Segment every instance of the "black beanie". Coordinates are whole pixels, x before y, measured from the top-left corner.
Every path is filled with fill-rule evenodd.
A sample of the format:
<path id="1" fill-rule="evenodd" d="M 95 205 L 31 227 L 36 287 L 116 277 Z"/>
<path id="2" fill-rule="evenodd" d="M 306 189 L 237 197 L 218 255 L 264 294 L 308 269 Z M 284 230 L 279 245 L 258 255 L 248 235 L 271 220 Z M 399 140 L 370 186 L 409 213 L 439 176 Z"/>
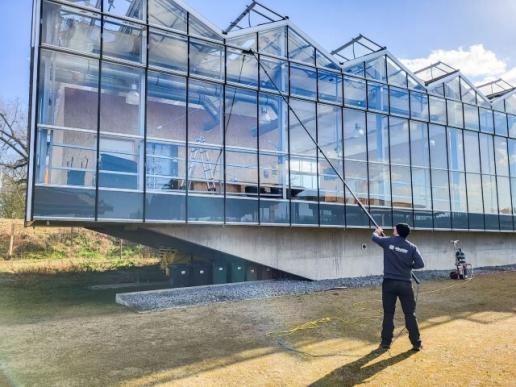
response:
<path id="1" fill-rule="evenodd" d="M 397 231 L 398 235 L 404 238 L 406 238 L 410 233 L 410 227 L 408 224 L 404 223 L 400 223 L 395 226 Z"/>

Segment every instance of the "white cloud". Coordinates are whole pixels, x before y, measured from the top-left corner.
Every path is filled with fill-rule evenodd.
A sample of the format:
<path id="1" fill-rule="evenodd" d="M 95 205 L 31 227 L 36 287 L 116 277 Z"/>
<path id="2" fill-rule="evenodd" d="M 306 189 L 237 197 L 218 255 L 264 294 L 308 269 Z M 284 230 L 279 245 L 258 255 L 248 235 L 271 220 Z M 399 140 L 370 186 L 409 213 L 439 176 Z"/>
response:
<path id="1" fill-rule="evenodd" d="M 407 59 L 401 59 L 401 62 L 405 64 L 408 68 L 414 71 L 432 64 L 436 62 L 441 61 L 457 69 L 460 69 L 462 73 L 476 83 L 485 82 L 499 78 L 502 78 L 508 82 L 516 85 L 516 67 L 508 69 L 507 62 L 499 57 L 492 51 L 484 47 L 483 44 L 476 44 L 466 48 L 460 47 L 458 49 L 446 50 L 440 49 L 432 51 L 429 56 L 421 58 Z"/>

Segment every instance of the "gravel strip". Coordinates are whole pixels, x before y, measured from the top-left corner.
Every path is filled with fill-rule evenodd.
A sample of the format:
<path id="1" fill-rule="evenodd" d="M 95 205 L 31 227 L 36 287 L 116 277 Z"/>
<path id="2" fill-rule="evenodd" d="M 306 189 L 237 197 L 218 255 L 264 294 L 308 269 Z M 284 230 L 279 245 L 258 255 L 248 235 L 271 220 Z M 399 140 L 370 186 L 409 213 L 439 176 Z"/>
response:
<path id="1" fill-rule="evenodd" d="M 120 293 L 116 295 L 116 302 L 139 312 L 146 312 L 210 304 L 219 302 L 258 299 L 290 295 L 300 295 L 340 288 L 354 288 L 379 286 L 382 280 L 382 276 L 361 277 L 314 281 L 292 280 L 274 280 L 249 282 L 182 288 L 167 289 L 127 293 Z M 428 280 L 448 278 L 450 270 L 429 270 L 416 273 L 421 280 Z M 516 270 L 516 264 L 507 266 L 478 268 L 474 271 L 475 275 L 498 271 L 511 271 Z"/>

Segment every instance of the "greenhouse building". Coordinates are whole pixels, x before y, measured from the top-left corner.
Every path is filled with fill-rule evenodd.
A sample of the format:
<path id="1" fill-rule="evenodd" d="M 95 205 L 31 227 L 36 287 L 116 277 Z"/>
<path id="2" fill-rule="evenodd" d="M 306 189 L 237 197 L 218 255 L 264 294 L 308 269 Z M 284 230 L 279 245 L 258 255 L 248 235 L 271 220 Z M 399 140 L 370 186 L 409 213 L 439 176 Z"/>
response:
<path id="1" fill-rule="evenodd" d="M 30 121 L 30 157 L 26 224 L 82 226 L 159 248 L 171 248 L 209 259 L 237 258 L 310 279 L 335 278 L 379 273 L 382 267 L 381 252 L 369 243 L 371 224 L 358 202 L 367 207 L 377 222 L 387 229 L 399 222 L 409 223 L 415 229 L 410 238 L 419 244 L 430 269 L 450 269 L 454 262 L 452 239 L 460 239 L 473 266 L 516 264 L 516 88 L 501 80 L 475 86 L 460 71 L 440 62 L 412 72 L 385 48 L 361 34 L 329 52 L 279 13 L 253 1 L 224 32 L 180 0 L 34 0 Z"/>

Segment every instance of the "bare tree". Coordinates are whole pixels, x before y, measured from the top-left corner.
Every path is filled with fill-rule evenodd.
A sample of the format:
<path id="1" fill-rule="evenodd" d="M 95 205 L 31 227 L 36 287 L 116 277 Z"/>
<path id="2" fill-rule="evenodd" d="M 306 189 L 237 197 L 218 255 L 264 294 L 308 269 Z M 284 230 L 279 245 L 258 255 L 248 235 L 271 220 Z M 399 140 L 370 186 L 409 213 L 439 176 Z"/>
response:
<path id="1" fill-rule="evenodd" d="M 27 138 L 27 113 L 19 99 L 9 102 L 0 101 L 0 166 L 4 172 L 13 178 L 16 183 L 21 184 L 25 184 L 28 162 L 28 156 L 29 152 Z"/>

